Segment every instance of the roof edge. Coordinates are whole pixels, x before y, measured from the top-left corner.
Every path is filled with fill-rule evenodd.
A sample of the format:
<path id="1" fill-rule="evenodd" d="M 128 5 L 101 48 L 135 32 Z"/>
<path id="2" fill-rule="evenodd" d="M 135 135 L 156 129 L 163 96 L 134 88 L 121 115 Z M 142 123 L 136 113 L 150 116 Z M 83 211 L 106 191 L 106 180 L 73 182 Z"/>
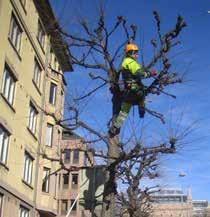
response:
<path id="1" fill-rule="evenodd" d="M 34 3 L 41 20 L 43 22 L 45 30 L 50 37 L 50 42 L 53 50 L 56 56 L 61 67 L 62 71 L 66 72 L 69 71 L 73 71 L 70 54 L 67 43 L 64 40 L 61 34 L 57 31 L 55 29 L 56 26 L 60 26 L 55 16 L 51 6 L 49 2 L 49 0 L 33 0 Z"/>

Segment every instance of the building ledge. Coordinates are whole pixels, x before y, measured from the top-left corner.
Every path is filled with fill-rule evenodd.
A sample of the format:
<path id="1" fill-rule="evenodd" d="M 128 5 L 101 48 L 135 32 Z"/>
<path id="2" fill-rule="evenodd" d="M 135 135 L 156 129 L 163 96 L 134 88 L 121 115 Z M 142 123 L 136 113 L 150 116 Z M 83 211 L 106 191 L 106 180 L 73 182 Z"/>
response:
<path id="1" fill-rule="evenodd" d="M 1 167 L 5 168 L 8 172 L 9 171 L 9 167 L 4 163 L 0 161 L 0 167 Z"/>
<path id="2" fill-rule="evenodd" d="M 55 217 L 57 214 L 51 211 L 40 208 L 37 209 L 41 216 L 46 217 Z"/>
<path id="3" fill-rule="evenodd" d="M 67 43 L 65 42 L 61 35 L 57 30 L 56 32 L 56 25 L 59 25 L 57 20 L 54 14 L 50 5 L 49 0 L 41 1 L 43 0 L 34 0 L 34 3 L 36 7 L 40 17 L 44 25 L 45 29 L 50 36 L 51 38 L 51 42 L 52 48 L 55 53 L 56 57 L 58 58 L 58 62 L 60 63 L 62 71 L 73 71 L 70 54 L 69 52 Z M 50 23 L 49 21 L 50 19 Z"/>

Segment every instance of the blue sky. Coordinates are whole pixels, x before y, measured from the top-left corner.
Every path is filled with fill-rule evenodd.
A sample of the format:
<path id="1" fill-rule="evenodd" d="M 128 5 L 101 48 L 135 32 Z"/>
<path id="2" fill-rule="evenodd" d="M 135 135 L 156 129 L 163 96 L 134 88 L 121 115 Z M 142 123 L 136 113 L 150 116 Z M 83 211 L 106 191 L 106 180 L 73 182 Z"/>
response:
<path id="1" fill-rule="evenodd" d="M 193 199 L 206 199 L 210 201 L 210 93 L 210 45 L 209 41 L 210 37 L 210 14 L 207 13 L 210 8 L 210 2 L 206 0 L 199 1 L 181 0 L 172 1 L 160 0 L 104 0 L 106 8 L 106 16 L 108 26 L 112 23 L 117 15 L 127 16 L 128 22 L 138 24 L 139 30 L 136 41 L 144 55 L 146 62 L 149 58 L 152 51 L 148 41 L 156 35 L 154 24 L 154 19 L 151 11 L 156 10 L 160 13 L 161 19 L 161 25 L 164 31 L 172 28 L 175 23 L 176 17 L 179 14 L 183 16 L 188 26 L 181 35 L 180 39 L 182 43 L 180 47 L 176 49 L 171 56 L 174 69 L 180 73 L 187 72 L 186 81 L 184 84 L 169 88 L 168 90 L 177 96 L 176 100 L 163 96 L 148 98 L 148 106 L 168 115 L 166 126 L 161 126 L 158 120 L 155 120 L 147 115 L 143 121 L 138 119 L 136 110 L 132 111 L 126 123 L 129 129 L 134 122 L 138 133 L 143 126 L 144 130 L 142 134 L 145 139 L 148 137 L 156 139 L 160 141 L 162 136 L 166 136 L 171 126 L 180 131 L 190 125 L 197 121 L 193 131 L 178 148 L 177 154 L 168 156 L 160 159 L 163 175 L 160 182 L 169 187 L 191 188 Z M 77 30 L 76 23 L 78 16 L 87 17 L 93 24 L 96 19 L 98 0 L 50 0 L 53 8 L 62 24 L 65 28 Z M 81 118 L 97 129 L 106 133 L 107 128 L 105 126 L 111 115 L 110 96 L 107 88 L 103 88 L 96 94 L 81 104 Z M 66 77 L 68 84 L 68 97 L 79 96 L 87 90 L 93 85 L 82 68 L 75 67 L 73 73 L 66 73 Z M 179 172 L 186 173 L 185 177 L 179 177 Z M 113 40 L 113 45 L 118 40 L 117 36 Z M 86 132 L 81 131 L 80 133 L 86 136 Z M 126 129 L 123 136 L 126 137 Z"/>

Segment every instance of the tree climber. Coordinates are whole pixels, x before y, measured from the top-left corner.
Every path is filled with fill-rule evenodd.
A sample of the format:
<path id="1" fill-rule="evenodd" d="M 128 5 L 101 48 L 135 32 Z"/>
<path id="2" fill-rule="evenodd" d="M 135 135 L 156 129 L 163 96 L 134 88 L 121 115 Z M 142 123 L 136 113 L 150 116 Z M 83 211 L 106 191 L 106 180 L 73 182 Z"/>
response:
<path id="1" fill-rule="evenodd" d="M 145 113 L 145 93 L 144 86 L 141 81 L 143 79 L 158 75 L 156 70 L 146 71 L 144 70 L 140 64 L 136 61 L 138 57 L 138 49 L 137 45 L 133 43 L 130 43 L 126 45 L 125 50 L 125 57 L 122 62 L 120 72 L 122 73 L 122 77 L 124 84 L 124 90 L 122 102 L 121 109 L 118 115 L 112 122 L 112 126 L 110 127 L 109 134 L 111 135 L 115 135 L 119 133 L 121 127 L 129 112 L 132 105 L 138 105 L 138 109 L 140 118 L 143 118 Z"/>

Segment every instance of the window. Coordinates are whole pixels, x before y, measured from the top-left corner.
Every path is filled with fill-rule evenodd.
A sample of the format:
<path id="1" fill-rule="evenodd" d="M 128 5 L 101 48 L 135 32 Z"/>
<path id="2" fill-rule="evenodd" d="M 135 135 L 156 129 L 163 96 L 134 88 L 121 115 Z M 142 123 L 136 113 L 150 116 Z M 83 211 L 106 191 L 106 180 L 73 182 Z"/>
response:
<path id="1" fill-rule="evenodd" d="M 44 48 L 45 38 L 45 33 L 43 28 L 40 22 L 38 22 L 38 33 L 37 38 L 42 48 Z"/>
<path id="2" fill-rule="evenodd" d="M 35 58 L 34 65 L 34 69 L 33 80 L 37 87 L 40 88 L 41 82 L 41 69 L 40 65 L 39 65 L 37 60 Z"/>
<path id="3" fill-rule="evenodd" d="M 69 184 L 69 173 L 65 174 L 63 174 L 63 187 L 64 189 L 68 188 Z"/>
<path id="4" fill-rule="evenodd" d="M 70 157 L 71 153 L 70 149 L 65 149 L 64 152 L 64 163 L 70 163 Z"/>
<path id="5" fill-rule="evenodd" d="M 3 196 L 4 195 L 0 194 L 0 217 L 3 217 Z"/>
<path id="6" fill-rule="evenodd" d="M 63 215 L 67 214 L 68 205 L 68 201 L 66 200 L 62 200 L 61 203 L 61 214 Z"/>
<path id="7" fill-rule="evenodd" d="M 22 31 L 18 23 L 16 17 L 15 19 L 14 15 L 12 15 L 10 25 L 9 38 L 12 44 L 18 53 L 20 50 L 21 39 Z"/>
<path id="8" fill-rule="evenodd" d="M 32 176 L 33 162 L 33 158 L 26 152 L 25 151 L 24 162 L 24 167 L 23 180 L 27 183 L 31 185 L 32 183 Z"/>
<path id="9" fill-rule="evenodd" d="M 47 192 L 48 194 L 49 190 L 50 176 L 50 169 L 45 167 L 44 166 L 43 173 L 43 177 L 42 186 L 42 190 L 43 192 Z"/>
<path id="10" fill-rule="evenodd" d="M 8 148 L 9 138 L 9 134 L 0 124 L 0 162 L 4 164 L 6 164 L 7 156 Z"/>
<path id="11" fill-rule="evenodd" d="M 29 210 L 21 206 L 19 209 L 19 217 L 29 217 Z"/>
<path id="12" fill-rule="evenodd" d="M 72 186 L 73 188 L 77 188 L 78 186 L 78 174 L 72 174 Z"/>
<path id="13" fill-rule="evenodd" d="M 10 104 L 12 105 L 14 100 L 15 84 L 16 80 L 12 74 L 12 73 L 8 67 L 6 66 L 5 66 L 3 78 L 2 95 L 3 93 L 3 95 L 9 103 Z"/>
<path id="14" fill-rule="evenodd" d="M 29 116 L 28 127 L 33 134 L 37 133 L 36 132 L 36 124 L 37 120 L 38 112 L 34 106 L 33 107 L 32 103 L 30 103 L 29 114 Z"/>
<path id="15" fill-rule="evenodd" d="M 79 163 L 79 150 L 74 150 L 73 153 L 73 163 L 75 164 Z"/>
<path id="16" fill-rule="evenodd" d="M 77 208 L 77 204 L 75 200 L 73 199 L 72 198 L 71 203 L 72 211 L 76 212 Z M 73 207 L 72 208 L 72 206 L 73 206 Z"/>
<path id="17" fill-rule="evenodd" d="M 46 145 L 51 147 L 52 146 L 53 134 L 53 125 L 52 125 L 48 123 L 47 125 L 46 134 Z"/>
<path id="18" fill-rule="evenodd" d="M 55 105 L 56 101 L 56 96 L 57 88 L 57 84 L 56 86 L 53 82 L 52 84 L 51 82 L 50 87 L 49 102 L 50 104 Z"/>

